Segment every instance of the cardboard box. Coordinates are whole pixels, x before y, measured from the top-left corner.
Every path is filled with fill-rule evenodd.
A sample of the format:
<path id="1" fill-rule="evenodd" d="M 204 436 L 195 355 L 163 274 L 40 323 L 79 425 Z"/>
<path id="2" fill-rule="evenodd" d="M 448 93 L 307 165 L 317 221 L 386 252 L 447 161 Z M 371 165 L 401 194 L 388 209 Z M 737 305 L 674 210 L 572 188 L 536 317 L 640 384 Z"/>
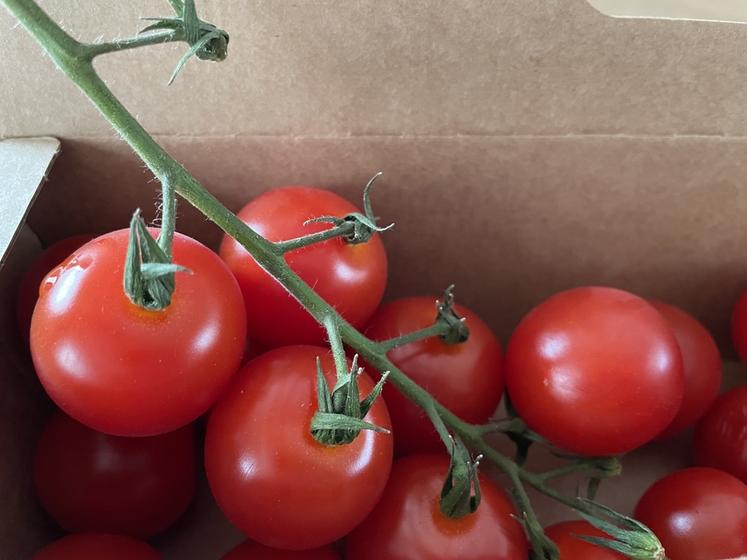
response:
<path id="1" fill-rule="evenodd" d="M 231 33 L 229 60 L 218 65 L 190 61 L 171 88 L 165 84 L 184 46 L 163 46 L 112 55 L 96 61 L 102 75 L 148 130 L 221 200 L 234 210 L 260 191 L 283 184 L 306 183 L 329 187 L 357 202 L 363 184 L 377 170 L 385 173 L 374 196 L 379 215 L 398 224 L 385 238 L 391 265 L 390 297 L 438 292 L 456 282 L 458 299 L 482 314 L 504 341 L 524 312 L 553 292 L 580 284 L 612 285 L 680 305 L 705 322 L 730 356 L 727 332 L 730 309 L 747 276 L 744 181 L 747 157 L 747 91 L 743 80 L 747 29 L 737 24 L 609 19 L 582 0 L 461 0 L 444 3 L 426 0 L 327 0 L 223 2 L 199 1 L 200 15 Z M 0 9 L 0 137 L 52 136 L 61 139 L 61 152 L 26 221 L 44 245 L 74 233 L 122 228 L 138 206 L 152 218 L 157 186 L 148 172 L 93 108 L 6 12 Z M 0 560 L 23 559 L 55 533 L 34 502 L 29 479 L 30 456 L 47 404 L 13 324 L 13 293 L 20 272 L 40 246 L 27 229 L 6 252 L 58 148 L 54 139 L 0 142 L 1 213 L 0 246 L 7 259 L 0 275 L 3 335 L 0 344 L 0 445 L 5 451 L 0 470 Z M 130 36 L 142 25 L 137 17 L 168 15 L 168 3 L 142 0 L 123 3 L 47 0 L 41 4 L 73 34 L 85 40 Z M 213 559 L 242 539 L 215 508 L 205 486 L 187 518 L 158 542 L 168 559 Z M 687 461 L 687 436 L 639 451 L 624 459 L 625 477 L 603 484 L 600 499 L 628 512 L 649 482 Z M 214 246 L 222 233 L 182 202 L 178 229 Z M 540 498 L 536 501 L 545 521 L 571 514 Z M 745 380 L 741 367 L 731 364 L 728 384 Z M 576 483 L 569 479 L 562 488 L 572 493 Z"/>

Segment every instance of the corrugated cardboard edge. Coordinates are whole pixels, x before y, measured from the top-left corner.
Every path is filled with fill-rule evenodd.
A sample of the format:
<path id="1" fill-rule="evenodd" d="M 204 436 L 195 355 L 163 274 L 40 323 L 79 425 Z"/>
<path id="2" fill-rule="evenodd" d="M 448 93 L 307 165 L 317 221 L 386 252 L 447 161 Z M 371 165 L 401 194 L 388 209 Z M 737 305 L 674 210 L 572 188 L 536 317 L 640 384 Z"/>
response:
<path id="1" fill-rule="evenodd" d="M 10 250 L 31 207 L 48 175 L 50 168 L 60 152 L 60 141 L 52 137 L 36 137 L 34 138 L 13 138 L 0 140 L 0 178 L 5 200 L 0 209 L 0 269 L 4 265 Z"/>

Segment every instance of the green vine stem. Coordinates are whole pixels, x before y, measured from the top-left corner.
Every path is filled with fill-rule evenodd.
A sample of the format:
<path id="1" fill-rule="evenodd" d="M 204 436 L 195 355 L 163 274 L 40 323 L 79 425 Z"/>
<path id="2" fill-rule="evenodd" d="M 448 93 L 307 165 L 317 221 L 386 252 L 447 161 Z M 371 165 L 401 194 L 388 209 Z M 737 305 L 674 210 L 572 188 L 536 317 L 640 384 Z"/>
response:
<path id="1" fill-rule="evenodd" d="M 178 30 L 120 41 L 95 45 L 79 43 L 58 26 L 33 0 L 0 0 L 44 49 L 57 66 L 77 85 L 121 136 L 132 148 L 161 183 L 171 188 L 211 220 L 227 234 L 239 241 L 262 267 L 282 284 L 292 296 L 298 300 L 319 323 L 334 327 L 343 341 L 378 371 L 389 372 L 389 382 L 415 403 L 426 410 L 433 408 L 450 430 L 475 452 L 482 455 L 509 476 L 514 484 L 519 506 L 531 540 L 543 546 L 548 542 L 536 520 L 524 488 L 526 484 L 573 509 L 593 517 L 598 513 L 598 508 L 588 501 L 566 496 L 549 486 L 542 475 L 527 470 L 499 452 L 486 441 L 484 427 L 465 422 L 434 400 L 429 393 L 410 379 L 387 358 L 387 351 L 392 345 L 370 340 L 350 325 L 287 265 L 283 256 L 283 247 L 267 240 L 241 221 L 212 195 L 180 164 L 156 142 L 113 94 L 93 68 L 93 59 L 100 54 L 162 42 L 182 41 L 187 35 Z M 227 34 L 199 21 L 200 27 L 223 46 L 227 43 Z M 536 558 L 552 559 L 556 557 L 551 551 L 536 553 Z M 214 60 L 221 59 L 211 51 L 199 57 Z M 198 43 L 191 43 L 188 55 L 195 54 Z M 173 220 L 173 213 L 167 209 L 164 220 Z M 170 0 L 176 10 L 185 3 Z M 593 465 L 589 469 L 591 475 L 598 475 L 598 469 Z M 646 542 L 657 541 L 650 531 Z M 173 20 L 160 20 L 169 25 L 176 25 Z M 660 554 L 649 558 L 659 560 L 664 556 Z M 206 46 L 203 35 L 201 49 Z"/>

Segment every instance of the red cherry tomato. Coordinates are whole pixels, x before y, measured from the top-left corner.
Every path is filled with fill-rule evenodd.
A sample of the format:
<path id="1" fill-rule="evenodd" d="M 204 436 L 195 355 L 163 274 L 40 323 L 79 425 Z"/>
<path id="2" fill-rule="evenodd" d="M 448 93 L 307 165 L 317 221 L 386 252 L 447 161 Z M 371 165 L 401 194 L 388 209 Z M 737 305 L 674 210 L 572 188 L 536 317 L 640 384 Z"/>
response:
<path id="1" fill-rule="evenodd" d="M 662 316 L 646 301 L 632 294 L 616 289 L 596 287 L 584 287 L 558 293 L 533 309 L 521 322 L 512 336 L 507 350 L 506 365 L 507 387 L 513 404 L 528 426 L 559 447 L 578 454 L 601 456 L 621 454 L 647 443 L 670 424 L 680 407 L 684 391 L 684 379 L 681 353 L 671 329 Z"/>
<path id="2" fill-rule="evenodd" d="M 272 549 L 251 541 L 246 541 L 236 547 L 221 559 L 224 560 L 340 560 L 339 555 L 331 548 L 327 547 L 310 550 L 300 551 L 291 551 Z"/>
<path id="3" fill-rule="evenodd" d="M 569 521 L 556 524 L 546 528 L 545 533 L 558 547 L 560 555 L 558 560 L 626 560 L 626 556 L 579 539 L 576 535 L 593 536 L 607 538 L 611 538 L 608 534 L 596 528 L 586 521 Z"/>
<path id="4" fill-rule="evenodd" d="M 92 533 L 81 533 L 68 536 L 56 541 L 40 550 L 33 556 L 31 560 L 161 560 L 161 555 L 147 543 L 126 536 Z"/>
<path id="5" fill-rule="evenodd" d="M 743 362 L 747 362 L 747 290 L 742 292 L 736 303 L 732 313 L 731 322 L 731 331 L 732 341 L 737 352 L 740 358 Z"/>
<path id="6" fill-rule="evenodd" d="M 676 338 L 682 355 L 685 386 L 684 397 L 679 411 L 673 421 L 657 439 L 670 437 L 695 424 L 699 418 L 703 416 L 716 398 L 720 389 L 722 362 L 718 348 L 712 336 L 702 324 L 686 312 L 674 306 L 655 301 L 649 302 L 660 312 L 670 325 Z"/>
<path id="7" fill-rule="evenodd" d="M 455 560 L 527 560 L 528 550 L 522 527 L 512 516 L 518 514 L 506 495 L 488 479 L 481 476 L 482 502 L 475 513 L 459 519 L 450 519 L 442 514 L 439 507 L 440 493 L 449 464 L 448 457 L 437 455 L 413 455 L 395 461 L 390 480 L 382 498 L 370 516 L 349 535 L 346 541 L 347 558 L 358 560 Z"/>
<path id="8" fill-rule="evenodd" d="M 46 511 L 68 532 L 90 531 L 115 533 L 145 538 L 163 531 L 181 516 L 193 497 L 196 477 L 195 460 L 194 430 L 191 425 L 167 434 L 141 438 L 126 438 L 99 433 L 58 412 L 48 422 L 37 445 L 34 463 L 34 478 L 37 494 Z"/>
<path id="9" fill-rule="evenodd" d="M 74 251 L 94 237 L 93 235 L 78 235 L 63 239 L 53 244 L 43 251 L 25 272 L 18 289 L 16 304 L 16 319 L 21 334 L 25 340 L 29 341 L 29 333 L 34 307 L 38 298 L 40 285 L 45 276 L 56 266 L 64 260 Z"/>
<path id="10" fill-rule="evenodd" d="M 347 320 L 357 327 L 363 326 L 376 309 L 382 298 L 387 278 L 387 258 L 379 235 L 375 235 L 367 243 L 351 244 L 339 238 L 286 253 L 286 260 L 292 269 L 309 284 Z M 258 265 L 243 247 L 227 235 L 220 246 L 220 254 L 234 273 L 243 292 L 247 311 L 249 336 L 269 348 L 289 344 L 317 344 L 326 341 L 325 334 L 316 322 L 286 290 Z M 240 219 L 271 241 L 287 240 L 329 229 L 332 224 L 324 223 L 303 224 L 309 219 L 328 215 L 340 217 L 358 211 L 356 207 L 332 192 L 313 187 L 293 186 L 268 191 L 245 206 L 237 215 Z"/>
<path id="11" fill-rule="evenodd" d="M 720 396 L 708 412 L 697 425 L 694 436 L 694 454 L 696 464 L 720 469 L 738 477 L 747 485 L 747 386 L 740 386 Z"/>
<path id="12" fill-rule="evenodd" d="M 476 315 L 465 307 L 455 306 L 457 313 L 465 318 L 471 334 L 466 342 L 458 344 L 447 344 L 439 338 L 435 337 L 412 343 L 391 350 L 388 355 L 392 361 L 417 383 L 430 392 L 438 401 L 464 420 L 475 423 L 485 423 L 497 408 L 501 398 L 504 385 L 501 348 L 499 343 L 487 325 Z M 413 404 L 392 386 L 385 385 L 384 395 L 392 420 L 395 448 L 399 454 L 430 451 L 435 452 L 443 450 L 443 445 L 426 414 L 421 408 Z M 436 316 L 435 298 L 414 297 L 396 300 L 382 306 L 373 317 L 366 331 L 367 335 L 375 340 L 383 340 L 418 330 L 432 325 Z"/>
<path id="13" fill-rule="evenodd" d="M 193 421 L 213 404 L 238 368 L 244 350 L 246 335 L 243 303 L 236 281 L 219 257 L 194 239 L 178 234 L 174 237 L 174 260 L 194 273 L 176 273 L 176 287 L 171 305 L 163 311 L 148 311 L 134 305 L 123 291 L 123 269 L 129 231 L 121 230 L 97 238 L 82 247 L 48 275 L 42 285 L 31 328 L 31 352 L 38 376 L 51 397 L 66 413 L 92 428 L 107 433 L 126 436 L 145 436 L 171 431 Z"/>
<path id="14" fill-rule="evenodd" d="M 324 546 L 344 536 L 369 513 L 379 498 L 388 478 L 392 459 L 391 435 L 364 431 L 349 445 L 330 447 L 318 443 L 311 435 L 310 424 L 317 407 L 316 388 L 316 357 L 320 357 L 331 388 L 334 384 L 334 365 L 328 349 L 311 346 L 293 346 L 272 350 L 249 362 L 214 409 L 209 420 L 205 446 L 206 472 L 214 495 L 220 507 L 230 520 L 251 538 L 267 546 L 291 550 L 298 550 Z M 384 401 L 378 400 L 368 414 L 367 421 L 388 429 L 390 422 Z M 374 385 L 364 373 L 359 377 L 361 396 L 367 395 Z"/>
<path id="15" fill-rule="evenodd" d="M 635 517 L 649 527 L 657 536 L 665 548 L 666 555 L 669 560 L 700 560 L 735 559 L 747 553 L 747 485 L 727 473 L 712 468 L 696 467 L 677 471 L 657 481 L 644 494 L 635 509 Z"/>

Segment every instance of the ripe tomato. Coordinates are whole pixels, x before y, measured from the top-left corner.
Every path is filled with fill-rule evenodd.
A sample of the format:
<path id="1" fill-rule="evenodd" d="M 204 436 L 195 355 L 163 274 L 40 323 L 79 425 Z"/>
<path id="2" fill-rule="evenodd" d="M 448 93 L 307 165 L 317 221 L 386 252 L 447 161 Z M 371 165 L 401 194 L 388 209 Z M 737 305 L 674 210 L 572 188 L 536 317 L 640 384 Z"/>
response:
<path id="1" fill-rule="evenodd" d="M 455 560 L 527 560 L 528 548 L 522 527 L 513 517 L 517 512 L 503 491 L 486 478 L 480 477 L 482 500 L 476 512 L 460 519 L 450 519 L 442 514 L 439 507 L 440 492 L 449 466 L 449 458 L 441 455 L 413 455 L 398 460 L 394 464 L 390 480 L 380 501 L 369 517 L 350 534 L 346 541 L 347 558 L 358 560 Z"/>
<path id="2" fill-rule="evenodd" d="M 29 341 L 29 333 L 34 307 L 38 298 L 40 285 L 45 276 L 57 265 L 65 259 L 74 251 L 94 237 L 93 235 L 84 234 L 63 239 L 53 244 L 43 251 L 25 272 L 18 289 L 16 304 L 16 319 L 21 334 L 25 340 Z"/>
<path id="3" fill-rule="evenodd" d="M 501 349 L 499 343 L 487 325 L 476 315 L 464 307 L 455 306 L 456 312 L 465 318 L 471 335 L 465 343 L 448 344 L 436 337 L 414 342 L 391 350 L 388 355 L 394 364 L 433 395 L 438 401 L 464 420 L 475 423 L 484 423 L 490 418 L 500 402 L 504 386 Z M 399 454 L 443 450 L 443 445 L 426 413 L 410 401 L 392 386 L 385 385 L 384 395 L 392 420 L 395 447 Z M 385 340 L 433 325 L 436 314 L 434 303 L 437 298 L 413 297 L 396 300 L 384 305 L 376 312 L 366 331 L 367 335 L 376 340 Z"/>
<path id="4" fill-rule="evenodd" d="M 559 447 L 578 454 L 601 456 L 621 454 L 644 444 L 660 433 L 674 418 L 680 406 L 684 391 L 684 380 L 681 354 L 671 329 L 662 316 L 646 301 L 632 294 L 612 288 L 582 287 L 558 293 L 536 307 L 523 319 L 512 336 L 507 351 L 506 364 L 507 388 L 513 404 L 528 426 Z"/>
<path id="5" fill-rule="evenodd" d="M 747 553 L 747 485 L 727 473 L 712 468 L 696 467 L 677 471 L 659 480 L 646 491 L 636 506 L 635 517 L 649 527 L 657 536 L 663 545 L 669 560 L 708 560 L 736 558 Z"/>
<path id="6" fill-rule="evenodd" d="M 697 425 L 694 436 L 694 454 L 696 464 L 720 469 L 738 477 L 747 485 L 747 386 L 741 386 L 733 389 L 719 397 L 708 412 Z"/>
<path id="7" fill-rule="evenodd" d="M 43 548 L 33 556 L 31 560 L 161 560 L 161 555 L 147 543 L 128 537 L 117 535 L 94 533 L 78 533 L 60 539 Z"/>
<path id="8" fill-rule="evenodd" d="M 319 548 L 311 550 L 299 551 L 292 551 L 272 549 L 251 541 L 246 541 L 236 547 L 221 559 L 224 560 L 339 560 L 339 555 L 330 547 Z"/>
<path id="9" fill-rule="evenodd" d="M 205 446 L 206 471 L 211 488 L 219 506 L 231 521 L 252 539 L 270 547 L 297 550 L 324 546 L 344 536 L 369 513 L 379 498 L 388 478 L 392 459 L 391 435 L 364 431 L 349 445 L 330 447 L 318 443 L 310 433 L 310 422 L 317 409 L 316 386 L 316 359 L 319 355 L 331 388 L 335 381 L 333 360 L 327 348 L 308 346 L 281 347 L 263 354 L 246 365 L 210 415 Z M 367 421 L 386 428 L 391 425 L 384 401 L 378 400 L 366 417 Z M 374 385 L 364 373 L 359 379 L 361 396 L 367 395 Z"/>
<path id="10" fill-rule="evenodd" d="M 558 523 L 546 528 L 546 534 L 558 547 L 560 555 L 558 560 L 626 560 L 626 556 L 581 540 L 576 535 L 592 536 L 610 538 L 608 534 L 596 528 L 586 521 L 567 521 Z"/>
<path id="11" fill-rule="evenodd" d="M 31 352 L 38 376 L 50 396 L 65 412 L 93 429 L 107 433 L 126 436 L 145 436 L 171 431 L 192 421 L 212 405 L 238 368 L 244 350 L 246 335 L 243 302 L 235 280 L 219 257 L 194 239 L 178 234 L 174 237 L 174 261 L 192 270 L 192 274 L 176 273 L 176 287 L 171 305 L 163 311 L 149 311 L 134 305 L 123 291 L 123 270 L 129 230 L 120 230 L 97 238 L 82 247 L 46 277 L 42 285 L 31 328 Z"/>
<path id="12" fill-rule="evenodd" d="M 699 418 L 703 416 L 716 398 L 720 389 L 722 362 L 718 348 L 712 336 L 701 323 L 684 311 L 674 306 L 655 301 L 649 302 L 658 310 L 671 326 L 682 355 L 685 386 L 683 401 L 676 417 L 657 439 L 670 437 L 695 424 Z"/>
<path id="13" fill-rule="evenodd" d="M 37 494 L 43 506 L 62 528 L 69 532 L 89 531 L 117 533 L 144 538 L 161 532 L 177 520 L 186 509 L 194 494 L 196 473 L 195 460 L 194 430 L 191 425 L 167 434 L 140 438 L 126 438 L 99 433 L 58 412 L 48 422 L 37 445 L 34 463 L 34 480 Z"/>
<path id="14" fill-rule="evenodd" d="M 348 321 L 357 327 L 363 326 L 376 309 L 382 298 L 387 278 L 387 258 L 379 235 L 375 235 L 367 243 L 351 244 L 338 238 L 286 253 L 286 260 L 292 269 L 309 284 Z M 317 344 L 326 341 L 324 332 L 316 322 L 286 290 L 258 265 L 243 247 L 230 237 L 225 236 L 220 246 L 220 254 L 236 276 L 243 293 L 247 311 L 249 336 L 269 348 L 289 344 Z M 293 186 L 268 191 L 245 206 L 237 215 L 240 219 L 271 241 L 287 240 L 329 229 L 332 224 L 324 223 L 303 224 L 309 219 L 329 215 L 340 217 L 358 211 L 353 205 L 332 192 L 313 187 Z"/>
<path id="15" fill-rule="evenodd" d="M 733 310 L 731 320 L 731 331 L 732 341 L 737 352 L 740 358 L 743 362 L 747 362 L 747 290 L 744 290 L 738 299 Z"/>

